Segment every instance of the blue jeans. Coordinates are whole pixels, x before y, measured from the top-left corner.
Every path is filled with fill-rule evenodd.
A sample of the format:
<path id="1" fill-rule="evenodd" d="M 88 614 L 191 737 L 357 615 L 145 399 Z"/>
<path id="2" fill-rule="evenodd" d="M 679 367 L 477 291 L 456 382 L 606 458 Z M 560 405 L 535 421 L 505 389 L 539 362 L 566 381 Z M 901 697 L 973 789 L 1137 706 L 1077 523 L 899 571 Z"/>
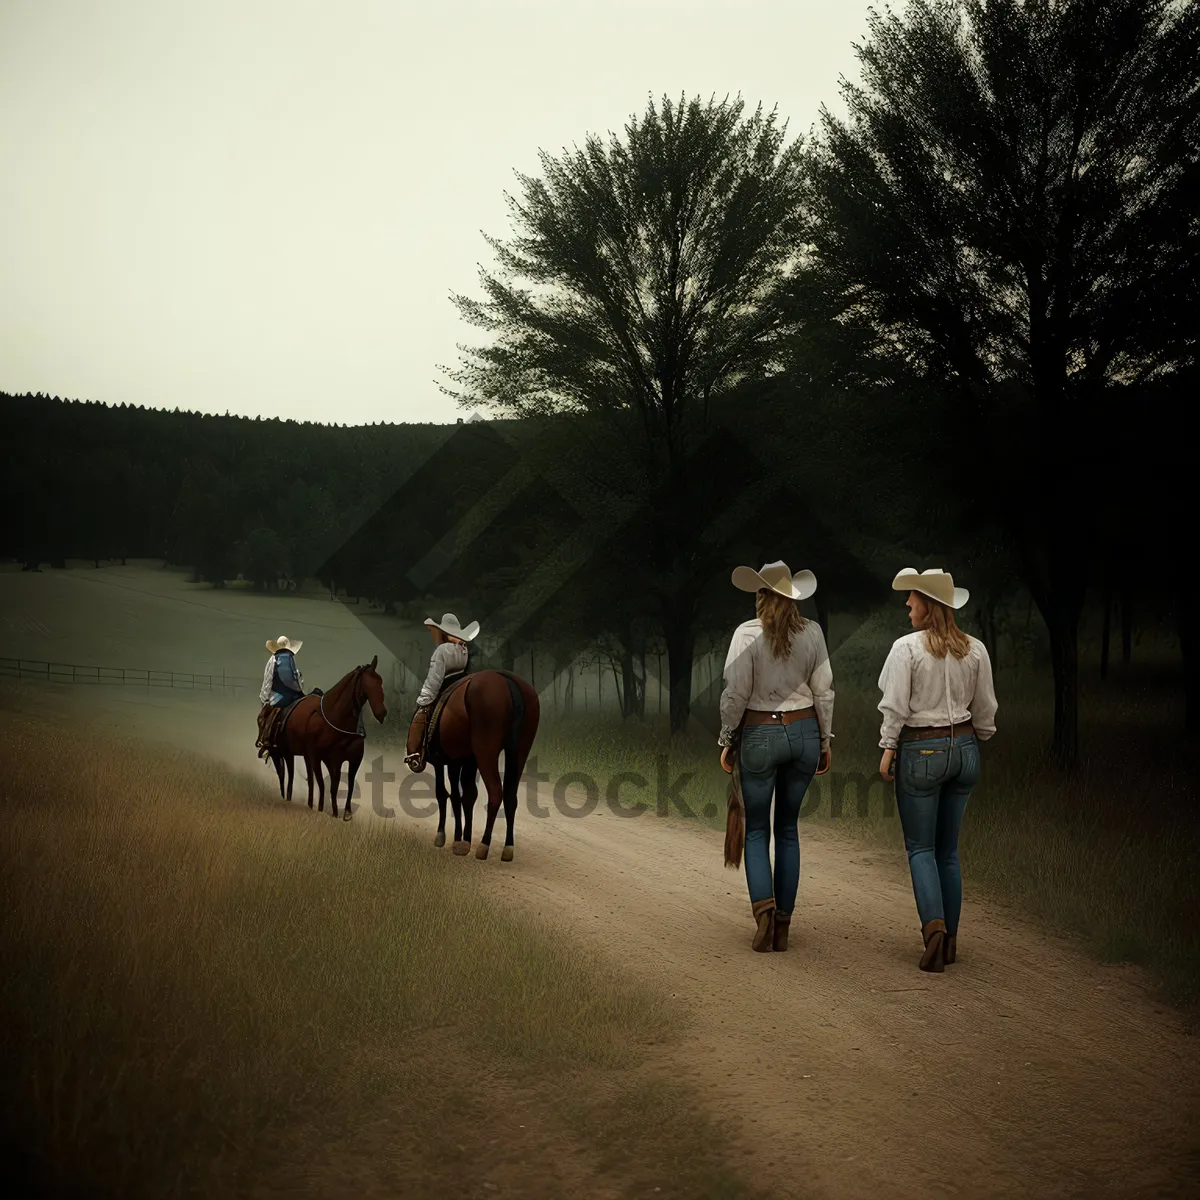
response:
<path id="1" fill-rule="evenodd" d="M 970 793 L 979 781 L 981 768 L 978 743 L 974 734 L 956 735 L 952 746 L 950 737 L 900 743 L 894 770 L 897 802 L 903 830 L 917 908 L 922 927 L 932 920 L 943 919 L 948 935 L 956 935 L 963 901 L 958 849 L 959 832 Z"/>
<path id="2" fill-rule="evenodd" d="M 785 727 L 777 724 L 748 726 L 743 729 L 739 753 L 739 772 L 745 810 L 744 862 L 751 903 L 774 897 L 777 911 L 788 915 L 793 909 L 799 885 L 800 859 L 797 823 L 804 796 L 818 766 L 820 751 L 820 732 L 817 718 L 808 716 Z M 772 792 L 775 797 L 774 823 L 775 865 L 772 873 L 768 840 L 771 824 Z"/>

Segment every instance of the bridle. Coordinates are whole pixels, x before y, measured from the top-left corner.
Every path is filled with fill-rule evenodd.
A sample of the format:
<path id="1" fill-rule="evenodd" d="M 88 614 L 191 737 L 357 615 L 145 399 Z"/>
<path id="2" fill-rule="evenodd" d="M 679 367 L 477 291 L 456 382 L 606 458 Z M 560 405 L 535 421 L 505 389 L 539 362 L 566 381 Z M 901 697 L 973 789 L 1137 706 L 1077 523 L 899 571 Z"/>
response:
<path id="1" fill-rule="evenodd" d="M 354 711 L 358 712 L 367 699 L 365 689 L 362 685 L 362 676 L 365 666 L 359 666 L 355 672 L 354 682 L 353 703 Z M 365 738 L 365 733 L 345 730 L 335 725 L 324 712 L 323 705 L 325 697 L 323 693 L 319 701 L 320 712 L 327 725 L 336 731 L 345 735 Z"/>

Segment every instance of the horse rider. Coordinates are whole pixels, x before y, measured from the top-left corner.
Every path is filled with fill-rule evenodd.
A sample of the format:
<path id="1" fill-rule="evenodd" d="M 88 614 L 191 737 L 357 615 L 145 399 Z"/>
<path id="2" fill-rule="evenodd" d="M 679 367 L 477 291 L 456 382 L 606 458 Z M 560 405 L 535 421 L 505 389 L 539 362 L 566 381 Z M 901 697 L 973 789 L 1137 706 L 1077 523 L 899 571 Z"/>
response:
<path id="1" fill-rule="evenodd" d="M 261 709 L 258 720 L 260 734 L 258 742 L 259 758 L 264 757 L 275 744 L 279 716 L 283 710 L 305 695 L 303 680 L 295 658 L 302 645 L 300 640 L 293 642 L 282 635 L 277 639 L 267 640 L 266 647 L 272 655 L 266 664 L 260 696 Z"/>
<path id="2" fill-rule="evenodd" d="M 411 722 L 407 741 L 405 762 L 413 772 L 421 772 L 425 767 L 424 753 L 426 731 L 432 709 L 443 692 L 467 673 L 470 657 L 468 645 L 480 632 L 479 622 L 473 621 L 464 628 L 455 614 L 446 612 L 439 622 L 427 617 L 424 624 L 429 628 L 434 647 L 425 681 L 417 697 L 417 707 Z"/>

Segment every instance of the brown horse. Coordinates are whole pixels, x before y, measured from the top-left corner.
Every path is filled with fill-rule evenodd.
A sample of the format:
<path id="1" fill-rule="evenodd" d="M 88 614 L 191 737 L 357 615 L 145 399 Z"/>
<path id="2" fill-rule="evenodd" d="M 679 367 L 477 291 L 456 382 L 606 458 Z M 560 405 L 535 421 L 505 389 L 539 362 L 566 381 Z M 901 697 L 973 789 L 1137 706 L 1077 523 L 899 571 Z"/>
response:
<path id="1" fill-rule="evenodd" d="M 518 786 L 539 725 L 540 705 L 537 693 L 530 684 L 508 671 L 484 670 L 470 674 L 452 688 L 429 748 L 428 761 L 436 767 L 439 823 L 434 845 L 444 846 L 447 790 L 441 772 L 448 770 L 455 827 L 454 854 L 465 855 L 470 849 L 472 813 L 478 792 L 475 773 L 481 774 L 487 793 L 487 820 L 476 858 L 487 859 L 496 816 L 503 803 L 507 825 L 502 861 L 513 860 L 513 828 L 518 799 Z M 504 752 L 503 780 L 499 769 L 499 755 Z"/>
<path id="2" fill-rule="evenodd" d="M 286 742 L 286 728 L 280 734 L 281 745 L 271 750 L 267 756 L 277 772 L 282 797 L 290 802 L 292 798 L 292 792 L 294 773 L 294 754 L 287 749 Z M 285 762 L 286 764 L 286 791 L 285 788 Z"/>
<path id="3" fill-rule="evenodd" d="M 325 787 L 322 764 L 329 770 L 332 817 L 338 815 L 337 797 L 343 763 L 348 765 L 347 790 L 343 820 L 352 819 L 351 803 L 356 775 L 364 754 L 365 738 L 357 729 L 363 705 L 368 702 L 376 720 L 382 724 L 387 714 L 382 677 L 376 671 L 377 655 L 370 663 L 355 668 L 326 693 L 306 696 L 296 704 L 288 715 L 281 738 L 289 768 L 288 799 L 291 791 L 291 756 L 303 756 L 308 776 L 308 807 L 313 807 L 313 783 L 315 778 L 319 791 L 318 811 L 324 812 Z M 282 783 L 282 762 L 277 762 L 276 767 Z"/>

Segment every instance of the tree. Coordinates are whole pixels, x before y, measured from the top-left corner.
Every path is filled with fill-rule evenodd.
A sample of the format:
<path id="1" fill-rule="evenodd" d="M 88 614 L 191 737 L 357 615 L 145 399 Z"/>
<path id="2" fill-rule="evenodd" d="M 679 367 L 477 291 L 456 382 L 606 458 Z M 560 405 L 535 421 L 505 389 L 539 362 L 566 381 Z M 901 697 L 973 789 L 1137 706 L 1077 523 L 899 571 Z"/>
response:
<path id="1" fill-rule="evenodd" d="M 800 145 L 785 145 L 786 130 L 760 108 L 743 120 L 743 102 L 665 101 L 626 123 L 624 139 L 589 136 L 583 149 L 540 155 L 543 179 L 519 175 L 523 196 L 508 199 L 516 234 L 510 242 L 487 237 L 499 265 L 494 273 L 480 269 L 485 299 L 453 298 L 465 321 L 493 336 L 490 346 L 463 349 L 457 369 L 442 369 L 454 386 L 441 389 L 464 406 L 489 406 L 522 416 L 571 413 L 603 418 L 619 431 L 633 501 L 648 513 L 652 568 L 643 581 L 653 595 L 668 648 L 672 731 L 682 731 L 689 715 L 696 596 L 715 566 L 700 537 L 708 518 L 710 474 L 696 465 L 711 436 L 710 407 L 741 380 L 768 374 L 779 355 L 780 307 L 771 302 L 786 277 L 800 233 Z"/>
<path id="2" fill-rule="evenodd" d="M 257 527 L 249 533 L 240 548 L 241 569 L 245 577 L 251 580 L 259 590 L 268 590 L 272 584 L 289 573 L 289 567 L 287 547 L 276 531 L 268 527 Z"/>
<path id="3" fill-rule="evenodd" d="M 844 323 L 856 354 L 942 387 L 943 411 L 912 432 L 931 451 L 943 480 L 962 495 L 986 496 L 1020 559 L 1021 574 L 1047 624 L 1056 679 L 1054 758 L 1069 766 L 1077 757 L 1077 631 L 1097 529 L 1095 500 L 1129 457 L 1146 450 L 1125 436 L 1127 424 L 1112 398 L 1112 384 L 1153 379 L 1195 363 L 1195 331 L 1188 318 L 1195 292 L 1198 230 L 1191 193 L 1198 179 L 1196 62 L 1200 57 L 1200 5 L 1152 0 L 914 0 L 905 17 L 872 15 L 870 44 L 859 48 L 863 86 L 842 85 L 849 117 L 822 115 L 823 135 L 808 152 L 810 229 L 805 265 L 789 297 L 794 312 L 815 315 L 822 330 Z"/>

